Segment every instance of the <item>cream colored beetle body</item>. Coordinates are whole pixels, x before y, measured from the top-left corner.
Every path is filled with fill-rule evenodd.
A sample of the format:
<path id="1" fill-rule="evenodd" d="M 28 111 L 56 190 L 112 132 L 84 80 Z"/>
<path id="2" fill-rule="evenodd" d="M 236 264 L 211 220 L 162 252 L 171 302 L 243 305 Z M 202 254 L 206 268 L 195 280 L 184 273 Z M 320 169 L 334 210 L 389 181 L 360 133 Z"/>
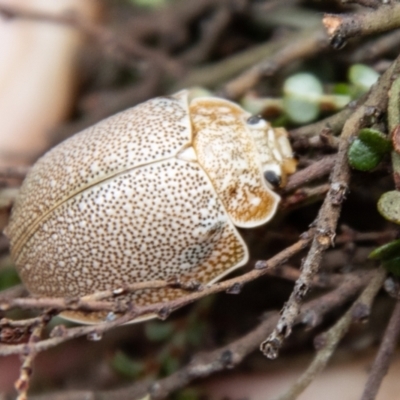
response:
<path id="1" fill-rule="evenodd" d="M 234 226 L 253 227 L 267 222 L 275 213 L 280 198 L 270 188 L 263 175 L 270 170 L 280 178 L 294 171 L 295 165 L 284 130 L 274 130 L 263 120 L 253 118 L 238 106 L 228 101 L 209 97 L 194 99 L 189 103 L 186 90 L 169 97 L 156 98 L 107 119 L 65 141 L 50 151 L 38 161 L 27 176 L 13 210 L 7 231 L 11 244 L 11 252 L 21 277 L 29 291 L 35 295 L 61 297 L 81 296 L 103 290 L 118 288 L 127 283 L 177 277 L 182 280 L 197 280 L 203 283 L 214 282 L 248 261 L 248 249 Z M 132 296 L 137 305 L 149 304 L 172 299 L 182 294 L 174 289 L 136 291 Z M 78 313 L 64 315 L 81 322 L 97 322 L 97 316 Z"/>

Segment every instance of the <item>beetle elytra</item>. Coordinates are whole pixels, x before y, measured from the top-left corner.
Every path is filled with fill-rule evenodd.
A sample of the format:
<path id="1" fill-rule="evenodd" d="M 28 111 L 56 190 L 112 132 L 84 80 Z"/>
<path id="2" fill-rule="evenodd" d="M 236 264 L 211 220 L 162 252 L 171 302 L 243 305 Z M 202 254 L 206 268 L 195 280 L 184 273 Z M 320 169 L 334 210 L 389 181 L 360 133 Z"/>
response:
<path id="1" fill-rule="evenodd" d="M 295 163 L 285 129 L 273 129 L 265 120 L 251 115 L 230 101 L 211 97 L 200 97 L 189 101 L 187 90 L 171 96 L 155 98 L 104 120 L 70 138 L 45 154 L 32 168 L 21 188 L 6 232 L 10 239 L 12 256 L 23 281 L 30 292 L 38 296 L 69 297 L 87 295 L 98 291 L 115 289 L 129 283 L 177 277 L 181 280 L 196 280 L 202 283 L 214 282 L 248 261 L 248 250 L 236 227 L 251 228 L 268 222 L 275 214 L 279 200 L 271 184 L 285 181 L 287 175 L 295 171 Z M 135 304 L 141 305 L 167 301 L 182 295 L 180 290 L 168 288 L 138 291 L 130 295 Z M 67 312 L 64 317 L 86 323 L 97 322 L 102 319 L 99 315 Z"/>

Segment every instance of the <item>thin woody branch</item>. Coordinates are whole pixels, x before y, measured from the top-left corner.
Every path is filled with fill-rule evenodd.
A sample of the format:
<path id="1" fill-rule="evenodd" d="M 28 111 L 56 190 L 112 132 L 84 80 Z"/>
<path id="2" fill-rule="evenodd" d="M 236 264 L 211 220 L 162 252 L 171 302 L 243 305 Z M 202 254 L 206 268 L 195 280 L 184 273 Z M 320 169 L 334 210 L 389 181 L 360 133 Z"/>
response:
<path id="1" fill-rule="evenodd" d="M 394 49 L 400 47 L 400 30 L 398 29 L 372 40 L 367 42 L 361 45 L 352 53 L 349 60 L 355 63 L 360 62 L 370 62 L 376 60 L 381 57 L 389 53 Z"/>
<path id="2" fill-rule="evenodd" d="M 399 71 L 399 59 L 396 59 L 391 66 L 382 76 L 378 82 L 371 90 L 364 104 L 359 107 L 348 120 L 344 126 L 341 136 L 337 159 L 330 178 L 331 187 L 321 207 L 315 224 L 316 234 L 313 239 L 309 252 L 303 263 L 301 276 L 296 283 L 293 291 L 283 310 L 280 320 L 275 330 L 266 341 L 262 343 L 261 348 L 264 354 L 270 358 L 275 358 L 284 339 L 290 335 L 293 324 L 297 317 L 302 300 L 309 290 L 309 283 L 319 270 L 323 253 L 333 245 L 336 232 L 336 227 L 341 210 L 341 206 L 346 194 L 350 178 L 350 170 L 347 159 L 347 154 L 352 138 L 358 133 L 359 129 L 367 124 L 369 120 L 385 111 L 388 103 L 388 91 L 394 78 Z"/>
<path id="3" fill-rule="evenodd" d="M 361 400 L 371 400 L 375 399 L 383 379 L 389 368 L 390 362 L 394 354 L 400 332 L 400 300 L 397 300 L 396 304 L 391 317 L 375 359 L 370 370 L 368 378 Z"/>
<path id="4" fill-rule="evenodd" d="M 257 349 L 261 340 L 272 331 L 278 319 L 278 313 L 271 313 L 266 316 L 265 320 L 247 334 L 231 343 L 216 350 L 198 355 L 186 366 L 169 376 L 153 383 L 139 382 L 121 389 L 105 391 L 86 391 L 64 392 L 56 395 L 52 394 L 32 397 L 32 400 L 49 400 L 55 397 L 59 400 L 65 400 L 69 399 L 82 400 L 89 398 L 108 400 L 117 398 L 121 400 L 137 400 L 142 399 L 149 395 L 153 399 L 160 399 L 167 398 L 175 391 L 186 386 L 192 381 L 209 376 L 217 372 L 233 368 L 242 362 L 245 357 Z M 375 272 L 354 274 L 343 282 L 338 288 L 320 297 L 304 304 L 297 320 L 298 324 L 305 323 L 314 327 L 321 323 L 329 312 L 346 303 L 357 295 L 371 279 Z M 313 326 L 309 323 L 313 320 Z"/>
<path id="5" fill-rule="evenodd" d="M 30 385 L 30 381 L 33 369 L 33 363 L 37 353 L 34 348 L 34 344 L 40 340 L 42 334 L 48 320 L 44 314 L 43 317 L 39 319 L 37 324 L 33 329 L 30 335 L 29 340 L 26 346 L 26 354 L 23 355 L 23 362 L 20 369 L 20 375 L 18 379 L 15 384 L 15 388 L 18 393 L 17 400 L 28 400 L 28 390 Z"/>
<path id="6" fill-rule="evenodd" d="M 311 240 L 311 234 L 304 234 L 302 238 L 297 242 L 290 246 L 267 261 L 259 261 L 256 265 L 256 269 L 249 272 L 238 277 L 214 284 L 201 290 L 184 296 L 175 300 L 165 303 L 158 303 L 145 306 L 136 306 L 130 303 L 125 310 L 123 315 L 110 321 L 104 322 L 94 326 L 88 326 L 73 328 L 67 330 L 60 327 L 56 327 L 51 334 L 51 338 L 40 341 L 35 346 L 35 351 L 40 352 L 48 349 L 68 340 L 87 335 L 100 335 L 107 331 L 130 321 L 141 315 L 155 314 L 164 319 L 174 310 L 188 304 L 205 296 L 223 291 L 230 291 L 232 288 L 239 289 L 246 283 L 266 274 L 268 270 L 276 268 L 293 256 L 305 248 Z M 24 345 L 16 345 L 0 344 L 0 356 L 15 354 L 19 354 L 24 350 Z M 40 305 L 41 308 L 52 308 L 52 306 L 62 306 L 66 299 L 45 299 Z M 90 301 L 84 304 L 89 310 Z M 97 311 L 99 304 L 94 303 Z M 73 306 L 79 306 L 79 303 Z M 171 283 L 163 283 L 169 285 Z M 51 300 L 55 300 L 54 304 Z M 57 311 L 61 311 L 60 307 Z"/>
<path id="7" fill-rule="evenodd" d="M 316 377 L 326 366 L 337 347 L 340 341 L 345 335 L 353 322 L 357 315 L 357 311 L 361 308 L 365 310 L 368 315 L 371 306 L 374 299 L 381 287 L 387 273 L 381 268 L 375 272 L 369 283 L 358 298 L 353 304 L 351 308 L 326 332 L 318 336 L 315 341 L 319 349 L 312 362 L 299 379 L 283 394 L 275 399 L 278 400 L 294 400 L 298 398 Z"/>
<path id="8" fill-rule="evenodd" d="M 346 40 L 352 37 L 359 36 L 364 36 L 392 30 L 400 27 L 400 4 L 395 2 L 388 5 L 383 5 L 376 10 L 354 14 L 324 14 L 323 23 L 334 46 L 341 47 Z"/>
<path id="9" fill-rule="evenodd" d="M 362 6 L 376 9 L 377 8 L 383 4 L 383 1 L 381 0 L 342 0 L 340 1 L 344 4 L 358 4 Z"/>
<path id="10" fill-rule="evenodd" d="M 284 210 L 291 210 L 307 205 L 309 205 L 323 199 L 329 190 L 330 187 L 327 183 L 312 187 L 306 187 L 297 189 L 294 193 L 289 196 L 285 197 L 280 207 Z"/>
<path id="11" fill-rule="evenodd" d="M 290 192 L 314 180 L 321 178 L 326 175 L 330 173 L 335 163 L 336 159 L 336 155 L 329 155 L 315 162 L 309 166 L 297 172 L 288 178 L 288 182 L 284 189 L 285 192 Z"/>
<path id="12" fill-rule="evenodd" d="M 249 69 L 225 84 L 218 94 L 229 99 L 235 99 L 240 97 L 247 91 L 255 86 L 262 78 L 272 76 L 284 67 L 290 64 L 293 60 L 305 59 L 322 51 L 330 46 L 325 31 L 312 29 L 303 31 L 290 40 L 286 46 L 280 49 L 273 55 L 264 59 L 260 63 L 256 64 Z"/>

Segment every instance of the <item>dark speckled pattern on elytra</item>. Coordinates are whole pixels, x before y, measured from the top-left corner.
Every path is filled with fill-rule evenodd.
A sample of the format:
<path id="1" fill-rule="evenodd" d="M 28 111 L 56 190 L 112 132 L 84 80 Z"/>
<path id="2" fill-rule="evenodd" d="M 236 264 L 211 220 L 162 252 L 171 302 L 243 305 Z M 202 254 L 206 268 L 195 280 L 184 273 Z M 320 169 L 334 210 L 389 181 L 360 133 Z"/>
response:
<path id="1" fill-rule="evenodd" d="M 214 196 L 212 187 L 207 177 L 198 165 L 175 159 L 170 159 L 132 170 L 90 188 L 62 204 L 44 220 L 24 247 L 18 259 L 18 267 L 22 278 L 29 290 L 36 294 L 51 296 L 75 296 L 88 294 L 99 290 L 114 289 L 125 283 L 159 279 L 167 279 L 175 276 L 207 282 L 234 266 L 247 260 L 246 248 L 219 200 Z M 163 299 L 157 289 L 145 294 L 138 293 L 135 298 L 138 304 L 168 300 L 173 295 L 172 289 Z"/>
<path id="2" fill-rule="evenodd" d="M 111 176 L 143 164 L 175 155 L 183 145 L 190 143 L 191 131 L 187 108 L 187 100 L 184 96 L 178 100 L 171 98 L 153 99 L 138 106 L 115 115 L 74 136 L 50 151 L 37 162 L 25 181 L 17 200 L 7 232 L 11 239 L 11 245 L 16 254 L 41 218 L 68 198 L 90 186 Z"/>
<path id="3" fill-rule="evenodd" d="M 266 165 L 280 172 L 282 157 L 269 138 L 275 134 L 270 126 L 247 129 L 245 123 L 249 114 L 226 100 L 201 99 L 189 114 L 187 92 L 183 91 L 171 97 L 154 99 L 109 118 L 78 134 L 47 153 L 32 169 L 24 183 L 15 205 L 7 232 L 11 243 L 11 252 L 23 281 L 33 294 L 45 296 L 82 296 L 101 290 L 116 289 L 123 284 L 176 277 L 183 281 L 192 279 L 205 283 L 215 281 L 248 261 L 247 248 L 234 225 L 242 217 L 249 218 L 251 227 L 264 222 L 274 214 L 279 197 L 270 190 L 263 181 L 262 167 Z M 173 299 L 182 295 L 182 291 L 173 289 L 139 291 L 129 296 L 136 304 L 145 305 Z M 104 318 L 104 314 L 69 313 L 68 317 L 85 322 L 94 322 Z M 284 159 L 290 158 L 290 144 L 284 145 L 287 154 Z M 260 204 L 261 210 L 252 211 Z M 191 134 L 199 136 L 194 141 Z M 272 152 L 278 152 L 277 157 L 273 157 Z"/>

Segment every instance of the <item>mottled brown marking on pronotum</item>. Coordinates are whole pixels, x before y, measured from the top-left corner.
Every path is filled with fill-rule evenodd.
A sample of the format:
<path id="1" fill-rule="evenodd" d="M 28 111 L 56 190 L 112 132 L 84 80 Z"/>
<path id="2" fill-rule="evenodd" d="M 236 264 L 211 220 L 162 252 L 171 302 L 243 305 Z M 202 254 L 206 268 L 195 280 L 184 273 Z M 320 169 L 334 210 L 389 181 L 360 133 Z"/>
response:
<path id="1" fill-rule="evenodd" d="M 199 162 L 209 176 L 211 181 L 234 223 L 242 227 L 251 227 L 259 225 L 269 220 L 275 212 L 279 197 L 269 189 L 263 179 L 262 162 L 258 154 L 257 149 L 246 122 L 250 115 L 231 102 L 217 99 L 213 103 L 206 98 L 194 99 L 190 107 L 190 111 L 193 128 L 193 145 L 197 153 Z"/>

